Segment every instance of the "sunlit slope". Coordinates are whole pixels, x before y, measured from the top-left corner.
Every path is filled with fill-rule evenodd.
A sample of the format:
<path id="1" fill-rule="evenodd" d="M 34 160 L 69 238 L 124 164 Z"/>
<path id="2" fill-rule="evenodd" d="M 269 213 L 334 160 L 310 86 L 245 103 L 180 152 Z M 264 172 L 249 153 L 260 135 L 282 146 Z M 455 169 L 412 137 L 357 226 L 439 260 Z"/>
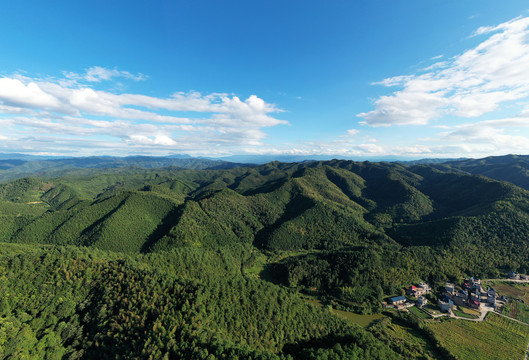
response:
<path id="1" fill-rule="evenodd" d="M 30 224 L 26 226 L 14 236 L 14 242 L 34 243 L 69 244 L 87 246 L 93 246 L 103 249 L 116 251 L 139 252 L 150 240 L 151 234 L 156 233 L 157 228 L 163 225 L 165 219 L 176 207 L 175 202 L 144 192 L 124 192 L 117 195 L 101 199 L 88 204 L 86 201 L 66 210 L 45 213 Z"/>
<path id="2" fill-rule="evenodd" d="M 472 159 L 446 162 L 440 167 L 447 168 L 456 169 L 460 171 L 464 171 L 470 174 L 481 175 L 489 177 L 496 180 L 507 181 L 523 188 L 529 190 L 529 156 L 525 155 L 506 155 L 502 156 L 487 157 L 482 159 Z"/>
<path id="3" fill-rule="evenodd" d="M 204 264 L 202 271 L 218 275 L 213 283 L 186 276 L 180 268 L 168 268 L 174 259 L 161 256 L 148 259 L 132 256 L 125 260 L 117 254 L 92 249 L 50 248 L 6 243 L 0 250 L 0 267 L 2 271 L 0 290 L 4 295 L 0 300 L 0 358 L 90 358 L 138 358 L 205 359 L 305 359 L 318 357 L 300 357 L 295 349 L 309 344 L 323 352 L 336 345 L 347 349 L 359 359 L 402 359 L 387 345 L 362 328 L 334 316 L 330 312 L 307 304 L 294 293 L 279 286 L 257 280 L 250 280 L 227 273 L 223 267 L 215 267 L 215 262 Z"/>
<path id="4" fill-rule="evenodd" d="M 249 244 L 271 251 L 310 249 L 328 250 L 373 243 L 395 244 L 394 240 L 403 245 L 449 245 L 455 243 L 486 242 L 485 234 L 491 233 L 491 241 L 501 242 L 505 234 L 512 232 L 515 240 L 529 234 L 528 229 L 529 192 L 506 182 L 500 182 L 484 177 L 446 171 L 423 165 L 409 167 L 397 164 L 343 161 L 335 161 L 298 164 L 271 163 L 259 167 L 239 168 L 224 170 L 124 170 L 43 180 L 25 179 L 3 185 L 0 208 L 5 224 L 1 234 L 6 241 L 82 245 L 120 251 L 145 252 L 165 250 L 181 246 L 217 247 L 236 242 Z"/>
<path id="5" fill-rule="evenodd" d="M 328 178 L 326 168 L 304 168 L 281 180 L 274 179 L 270 182 L 254 189 L 245 196 L 227 187 L 219 191 L 207 190 L 196 193 L 194 199 L 190 200 L 183 206 L 177 223 L 155 248 L 167 248 L 171 243 L 176 244 L 188 243 L 212 246 L 221 245 L 231 241 L 253 242 L 256 246 L 272 250 L 302 249 L 336 247 L 354 243 L 375 231 L 374 227 L 363 219 L 363 215 L 367 210 L 353 200 Z"/>

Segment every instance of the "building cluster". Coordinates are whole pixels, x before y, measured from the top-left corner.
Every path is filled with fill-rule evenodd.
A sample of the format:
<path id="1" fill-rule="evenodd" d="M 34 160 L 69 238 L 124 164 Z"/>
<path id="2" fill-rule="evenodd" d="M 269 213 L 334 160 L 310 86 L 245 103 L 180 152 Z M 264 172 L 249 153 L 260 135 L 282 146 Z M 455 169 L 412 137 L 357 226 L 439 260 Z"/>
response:
<path id="1" fill-rule="evenodd" d="M 406 289 L 406 294 L 410 297 L 416 298 L 416 300 L 410 299 L 403 295 L 389 298 L 389 305 L 387 306 L 392 306 L 398 309 L 407 308 L 413 306 L 424 307 L 427 303 L 427 299 L 423 295 L 430 293 L 431 289 L 429 285 L 425 282 L 421 282 L 416 286 L 413 285 Z"/>
<path id="2" fill-rule="evenodd" d="M 484 305 L 496 310 L 497 306 L 501 307 L 506 300 L 506 296 L 500 296 L 494 288 L 489 286 L 486 288 L 482 285 L 480 279 L 472 277 L 464 280 L 461 285 L 455 285 L 451 283 L 446 283 L 441 297 L 438 299 L 437 304 L 441 312 L 450 313 L 454 306 L 462 306 L 472 308 L 480 311 Z M 388 302 L 383 303 L 384 306 L 402 309 L 414 306 L 421 308 L 427 305 L 428 301 L 424 295 L 429 294 L 432 290 L 427 283 L 421 281 L 417 286 L 413 285 L 405 289 L 406 295 L 391 297 Z M 516 280 L 529 281 L 529 275 L 521 275 L 511 270 L 508 274 L 509 279 Z"/>
<path id="3" fill-rule="evenodd" d="M 517 273 L 513 271 L 510 271 L 508 274 L 508 278 L 514 280 L 529 280 L 529 276 L 525 275 L 522 275 Z"/>
<path id="4" fill-rule="evenodd" d="M 421 296 L 430 292 L 431 292 L 431 288 L 430 287 L 427 283 L 423 282 L 422 282 L 417 286 L 411 286 L 407 289 L 406 290 L 406 294 L 410 296 L 417 297 Z"/>
<path id="5" fill-rule="evenodd" d="M 442 312 L 449 312 L 454 305 L 463 306 L 467 306 L 478 310 L 482 304 L 487 304 L 492 307 L 496 307 L 496 302 L 497 294 L 495 289 L 491 287 L 487 289 L 483 288 L 479 279 L 471 277 L 471 278 L 464 280 L 463 284 L 458 289 L 454 284 L 448 283 L 445 286 L 445 290 L 443 296 L 438 300 L 438 305 L 441 309 Z"/>

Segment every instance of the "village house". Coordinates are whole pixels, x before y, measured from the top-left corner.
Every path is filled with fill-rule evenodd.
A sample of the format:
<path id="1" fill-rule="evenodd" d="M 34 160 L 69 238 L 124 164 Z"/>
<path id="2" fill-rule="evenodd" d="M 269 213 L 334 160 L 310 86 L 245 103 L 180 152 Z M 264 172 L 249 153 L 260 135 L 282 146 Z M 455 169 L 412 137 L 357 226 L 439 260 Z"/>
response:
<path id="1" fill-rule="evenodd" d="M 481 283 L 480 279 L 475 278 L 471 278 L 469 279 L 470 285 L 470 290 L 474 292 L 481 292 L 482 290 Z"/>
<path id="2" fill-rule="evenodd" d="M 462 289 L 466 290 L 470 289 L 470 285 L 471 286 L 468 280 L 467 281 L 466 279 L 462 285 Z"/>
<path id="3" fill-rule="evenodd" d="M 424 296 L 420 296 L 417 298 L 416 305 L 416 306 L 420 308 L 424 306 L 428 303 L 428 301 Z"/>
<path id="4" fill-rule="evenodd" d="M 494 296 L 488 295 L 487 298 L 487 303 L 491 304 L 490 305 L 495 307 L 496 305 L 496 296 Z"/>
<path id="5" fill-rule="evenodd" d="M 397 306 L 398 309 L 407 308 L 411 307 L 416 305 L 416 303 L 412 301 L 406 301 L 406 302 L 402 304 Z"/>
<path id="6" fill-rule="evenodd" d="M 480 302 L 475 300 L 469 300 L 468 305 L 469 303 L 469 306 L 475 309 L 479 309 L 480 305 Z"/>
<path id="7" fill-rule="evenodd" d="M 427 283 L 423 282 L 422 282 L 417 286 L 410 286 L 407 290 L 406 288 L 406 293 L 407 295 L 416 297 L 421 296 L 430 292 L 432 290 L 431 289 Z"/>
<path id="8" fill-rule="evenodd" d="M 397 297 L 393 297 L 389 298 L 390 303 L 396 306 L 402 304 L 406 302 L 406 300 L 407 300 L 405 296 L 395 296 Z"/>
<path id="9" fill-rule="evenodd" d="M 449 293 L 447 294 L 453 295 L 455 291 L 455 287 L 454 284 L 450 283 L 446 283 L 445 285 L 445 289 L 446 293 Z"/>
<path id="10" fill-rule="evenodd" d="M 445 295 L 438 300 L 438 305 L 442 312 L 450 312 L 454 305 L 453 301 L 446 295 Z"/>
<path id="11" fill-rule="evenodd" d="M 468 300 L 468 292 L 463 290 L 459 290 L 457 293 L 457 296 L 461 297 L 465 300 Z"/>
<path id="12" fill-rule="evenodd" d="M 416 296 L 417 288 L 417 287 L 412 285 L 411 287 L 410 285 L 410 287 L 406 289 L 406 294 L 410 296 Z"/>
<path id="13" fill-rule="evenodd" d="M 463 306 L 467 304 L 468 298 L 468 292 L 463 290 L 459 290 L 456 294 L 452 296 L 452 299 L 455 304 L 459 306 Z"/>
<path id="14" fill-rule="evenodd" d="M 490 287 L 489 287 L 487 291 L 487 296 L 489 297 L 491 296 L 496 297 L 496 290 L 494 288 Z"/>
<path id="15" fill-rule="evenodd" d="M 420 282 L 418 288 L 421 293 L 417 295 L 421 295 L 429 293 L 431 290 L 431 289 L 427 283 L 423 282 Z"/>
<path id="16" fill-rule="evenodd" d="M 508 273 L 508 277 L 511 279 L 512 279 L 516 280 L 519 279 L 519 274 L 513 271 L 511 271 Z"/>

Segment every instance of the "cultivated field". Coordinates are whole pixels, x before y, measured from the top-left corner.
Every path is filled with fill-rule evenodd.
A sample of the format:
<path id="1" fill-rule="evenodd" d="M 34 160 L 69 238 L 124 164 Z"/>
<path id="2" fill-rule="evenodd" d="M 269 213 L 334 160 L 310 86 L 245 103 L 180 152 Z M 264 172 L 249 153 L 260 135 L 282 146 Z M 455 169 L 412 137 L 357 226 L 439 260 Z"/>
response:
<path id="1" fill-rule="evenodd" d="M 422 319 L 431 319 L 431 316 L 424 312 L 424 311 L 420 309 L 415 306 L 412 307 L 408 309 L 412 314 L 413 314 L 417 316 Z"/>
<path id="2" fill-rule="evenodd" d="M 503 314 L 529 324 L 529 306 L 520 301 L 514 300 L 509 300 L 502 310 Z"/>
<path id="3" fill-rule="evenodd" d="M 429 328 L 433 331 L 440 344 L 458 358 L 465 359 L 477 359 L 519 360 L 523 359 L 526 351 L 529 340 L 529 327 L 490 312 L 485 322 L 476 322 L 457 320 L 449 320 L 428 324 Z"/>
<path id="4" fill-rule="evenodd" d="M 507 297 L 523 300 L 527 304 L 529 304 L 529 284 L 522 283 L 504 282 L 500 282 L 494 281 L 496 282 L 488 282 L 487 285 L 493 286 L 497 290 L 500 295 L 504 295 Z"/>

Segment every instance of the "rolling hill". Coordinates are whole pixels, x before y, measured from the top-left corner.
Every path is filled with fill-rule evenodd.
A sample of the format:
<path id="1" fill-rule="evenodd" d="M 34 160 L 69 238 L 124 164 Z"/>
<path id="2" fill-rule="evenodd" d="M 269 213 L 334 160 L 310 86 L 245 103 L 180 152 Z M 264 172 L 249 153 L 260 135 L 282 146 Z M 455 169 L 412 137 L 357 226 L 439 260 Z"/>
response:
<path id="1" fill-rule="evenodd" d="M 14 295 L 5 306 L 11 309 L 0 318 L 0 347 L 11 339 L 5 332 L 8 317 L 14 334 L 24 332 L 28 342 L 39 342 L 52 332 L 61 339 L 42 343 L 60 353 L 85 358 L 116 352 L 122 357 L 139 356 L 144 351 L 170 357 L 206 358 L 210 354 L 223 359 L 231 355 L 260 358 L 318 358 L 323 353 L 363 354 L 358 358 L 440 357 L 427 343 L 413 350 L 406 345 L 397 349 L 374 332 L 351 327 L 305 305 L 299 300 L 298 291 L 315 295 L 360 313 L 379 312 L 383 296 L 395 294 L 404 286 L 422 278 L 434 286 L 466 276 L 495 277 L 512 269 L 529 272 L 529 191 L 509 182 L 496 180 L 481 172 L 502 166 L 520 168 L 524 159 L 464 160 L 451 163 L 415 164 L 357 162 L 340 160 L 293 163 L 272 162 L 264 165 L 221 169 L 185 169 L 173 167 L 123 167 L 74 169 L 57 176 L 26 177 L 0 184 L 0 239 L 5 247 L 0 264 L 10 277 L 0 279 L 0 287 Z M 63 310 L 65 316 L 50 319 L 32 308 L 27 297 L 40 291 L 50 296 L 37 297 L 43 309 L 50 307 L 55 315 L 63 293 L 75 300 Z M 27 289 L 16 284 L 15 278 L 36 272 L 55 279 L 47 291 L 41 276 L 28 276 Z M 154 312 L 159 306 L 177 309 L 169 316 Z M 305 321 L 297 334 L 292 322 L 298 315 Z M 72 275 L 83 281 L 86 288 L 77 288 L 71 283 Z M 135 316 L 143 317 L 138 328 L 129 320 Z M 72 326 L 71 335 L 63 334 L 65 326 Z M 131 340 L 139 335 L 145 347 Z M 156 299 L 144 307 L 145 296 Z M 119 347 L 111 348 L 112 339 L 118 339 Z M 23 351 L 13 343 L 10 352 Z M 184 342 L 183 349 L 169 344 Z M 115 303 L 113 296 L 128 300 Z M 183 301 L 170 298 L 175 292 Z M 397 323 L 386 324 L 396 330 Z M 335 330 L 343 335 L 330 336 Z"/>

